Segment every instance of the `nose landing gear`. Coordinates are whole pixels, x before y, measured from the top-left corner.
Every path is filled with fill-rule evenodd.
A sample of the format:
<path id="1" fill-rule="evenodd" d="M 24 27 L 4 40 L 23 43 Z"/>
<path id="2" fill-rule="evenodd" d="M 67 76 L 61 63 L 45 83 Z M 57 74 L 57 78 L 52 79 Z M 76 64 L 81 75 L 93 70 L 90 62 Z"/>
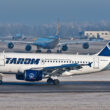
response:
<path id="1" fill-rule="evenodd" d="M 4 76 L 0 75 L 0 85 L 2 85 L 2 81 L 3 77 Z"/>

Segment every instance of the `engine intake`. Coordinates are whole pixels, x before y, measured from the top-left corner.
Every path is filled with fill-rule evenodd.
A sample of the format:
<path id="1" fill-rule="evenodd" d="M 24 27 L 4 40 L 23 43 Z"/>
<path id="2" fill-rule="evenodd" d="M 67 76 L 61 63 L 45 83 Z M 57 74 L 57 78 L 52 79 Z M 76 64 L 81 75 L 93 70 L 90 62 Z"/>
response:
<path id="1" fill-rule="evenodd" d="M 90 43 L 87 42 L 83 43 L 82 47 L 85 49 L 88 49 L 89 48 L 89 44 Z"/>
<path id="2" fill-rule="evenodd" d="M 33 81 L 37 81 L 42 80 L 42 71 L 38 70 L 40 71 L 32 70 L 25 70 L 25 73 L 23 74 L 16 74 L 16 79 L 20 80 Z"/>
<path id="3" fill-rule="evenodd" d="M 27 44 L 29 45 L 26 45 L 25 50 L 27 51 L 31 51 L 32 48 L 31 45 Z"/>
<path id="4" fill-rule="evenodd" d="M 63 45 L 62 47 L 62 51 L 67 51 L 68 50 L 68 46 L 67 45 Z"/>
<path id="5" fill-rule="evenodd" d="M 8 44 L 8 48 L 10 49 L 14 48 L 14 44 L 11 42 L 9 43 Z"/>

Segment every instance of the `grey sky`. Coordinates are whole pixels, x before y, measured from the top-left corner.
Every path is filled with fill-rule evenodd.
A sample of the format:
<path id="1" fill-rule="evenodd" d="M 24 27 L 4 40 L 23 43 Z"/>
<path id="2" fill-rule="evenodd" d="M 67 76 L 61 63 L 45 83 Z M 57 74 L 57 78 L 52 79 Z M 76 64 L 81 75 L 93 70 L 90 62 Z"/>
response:
<path id="1" fill-rule="evenodd" d="M 51 23 L 56 21 L 59 16 L 60 20 L 60 21 L 64 22 L 79 21 L 77 22 L 89 21 L 93 21 L 95 22 L 103 20 L 108 21 L 110 21 L 110 0 L 0 0 L 0 23 L 17 23 L 32 24 L 36 24 Z"/>

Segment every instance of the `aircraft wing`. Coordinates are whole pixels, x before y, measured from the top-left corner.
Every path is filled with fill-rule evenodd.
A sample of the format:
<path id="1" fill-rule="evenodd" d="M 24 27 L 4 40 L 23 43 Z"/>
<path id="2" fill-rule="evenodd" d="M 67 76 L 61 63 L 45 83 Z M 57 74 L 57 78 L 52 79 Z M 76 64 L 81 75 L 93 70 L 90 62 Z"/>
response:
<path id="1" fill-rule="evenodd" d="M 60 76 L 63 72 L 71 70 L 77 70 L 83 68 L 83 66 L 87 66 L 91 67 L 91 64 L 93 63 L 85 64 L 79 64 L 76 63 L 72 64 L 65 64 L 58 66 L 52 66 L 41 68 L 32 68 L 32 70 L 41 70 L 45 73 L 50 76 Z"/>
<path id="2" fill-rule="evenodd" d="M 103 42 L 101 41 L 96 41 L 84 40 L 74 40 L 70 41 L 63 41 L 59 42 L 58 46 L 67 45 L 77 44 L 88 43 L 99 42 Z"/>
<path id="3" fill-rule="evenodd" d="M 9 42 L 22 44 L 32 44 L 33 42 L 24 41 L 20 41 L 10 40 L 0 40 L 0 42 L 9 43 Z"/>
<path id="4" fill-rule="evenodd" d="M 37 45 L 35 44 L 48 43 L 53 41 L 54 40 L 47 38 L 38 38 L 37 40 L 31 41 L 21 41 L 17 40 L 19 41 L 13 40 L 0 40 L 0 42 L 8 43 L 12 42 L 10 43 L 18 44 L 16 43 L 21 44 L 31 44 L 35 45 L 33 44 Z"/>

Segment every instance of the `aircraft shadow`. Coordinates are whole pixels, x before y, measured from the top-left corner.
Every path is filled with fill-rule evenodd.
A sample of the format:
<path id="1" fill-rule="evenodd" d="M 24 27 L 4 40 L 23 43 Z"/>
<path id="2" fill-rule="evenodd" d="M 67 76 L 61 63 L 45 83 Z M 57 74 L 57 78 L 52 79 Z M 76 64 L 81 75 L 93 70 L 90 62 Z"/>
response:
<path id="1" fill-rule="evenodd" d="M 110 81 L 61 81 L 59 85 L 106 85 L 106 86 L 110 85 Z M 44 85 L 51 85 L 53 84 L 48 84 L 45 82 L 3 82 L 2 85 L 41 85 L 39 86 Z"/>

